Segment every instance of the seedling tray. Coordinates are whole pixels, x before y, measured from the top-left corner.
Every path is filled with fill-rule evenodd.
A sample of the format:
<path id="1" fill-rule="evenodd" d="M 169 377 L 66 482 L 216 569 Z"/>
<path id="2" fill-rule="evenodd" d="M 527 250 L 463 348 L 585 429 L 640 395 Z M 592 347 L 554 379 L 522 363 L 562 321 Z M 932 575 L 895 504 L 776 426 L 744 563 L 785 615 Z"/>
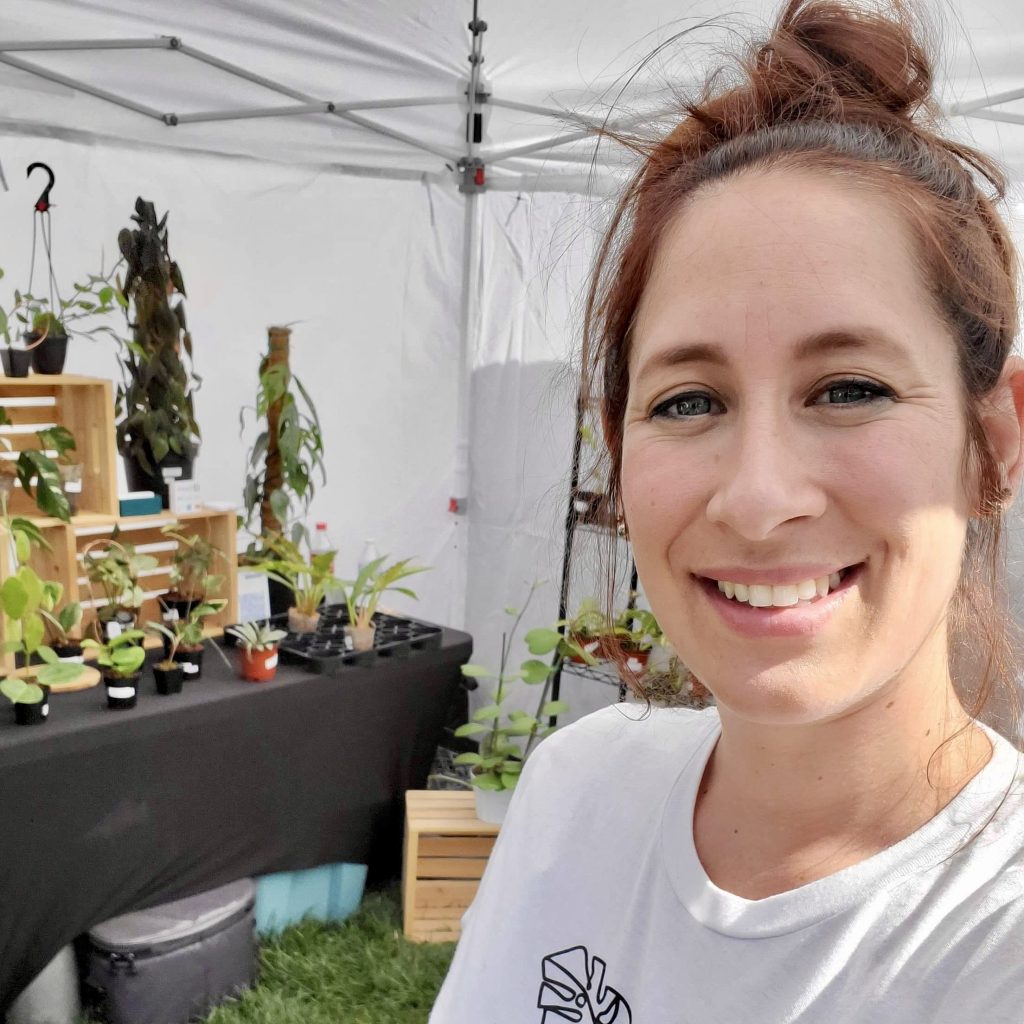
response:
<path id="1" fill-rule="evenodd" d="M 378 612 L 373 618 L 376 627 L 373 650 L 359 652 L 349 649 L 343 629 L 348 622 L 347 607 L 343 604 L 321 606 L 318 629 L 315 633 L 299 634 L 290 632 L 279 644 L 280 659 L 283 663 L 300 665 L 319 674 L 334 674 L 347 666 L 371 664 L 379 658 L 408 657 L 414 652 L 441 647 L 442 627 L 420 621 Z M 271 616 L 269 621 L 279 628 L 287 629 L 287 614 Z"/>

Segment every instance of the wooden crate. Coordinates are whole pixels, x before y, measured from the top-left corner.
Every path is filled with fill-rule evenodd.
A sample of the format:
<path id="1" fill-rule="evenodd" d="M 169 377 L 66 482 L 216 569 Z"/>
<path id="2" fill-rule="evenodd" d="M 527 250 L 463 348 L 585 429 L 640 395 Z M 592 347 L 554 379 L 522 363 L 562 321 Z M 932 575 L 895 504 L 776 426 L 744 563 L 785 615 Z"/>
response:
<path id="1" fill-rule="evenodd" d="M 415 941 L 449 942 L 458 940 L 461 930 L 461 918 L 475 896 L 499 829 L 498 825 L 480 821 L 475 814 L 474 794 L 469 791 L 410 791 L 406 793 L 405 845 L 402 883 L 405 937 Z"/>
<path id="2" fill-rule="evenodd" d="M 112 383 L 108 380 L 70 375 L 31 375 L 25 378 L 0 377 L 0 402 L 12 425 L 0 428 L 0 432 L 12 446 L 12 451 L 0 450 L 0 457 L 10 459 L 26 448 L 40 448 L 36 431 L 46 426 L 61 425 L 71 431 L 77 441 L 73 458 L 83 465 L 82 491 L 78 498 L 78 509 L 82 514 L 118 515 L 117 473 Z M 38 515 L 34 500 L 24 493 L 19 484 L 11 496 L 11 511 L 20 515 Z"/>
<path id="3" fill-rule="evenodd" d="M 162 534 L 162 526 L 178 522 L 185 533 L 202 535 L 225 554 L 225 560 L 215 568 L 215 574 L 225 577 L 220 590 L 210 596 L 227 600 L 223 611 L 206 620 L 208 636 L 220 635 L 225 625 L 238 621 L 237 575 L 235 569 L 236 517 L 234 511 L 205 510 L 178 515 L 168 512 L 152 516 L 118 517 L 91 514 L 77 515 L 69 525 L 51 517 L 35 519 L 49 548 L 34 548 L 31 563 L 41 578 L 60 581 L 64 586 L 64 602 L 82 602 L 83 618 L 77 635 L 90 628 L 96 608 L 105 603 L 98 588 L 91 595 L 82 560 L 82 553 L 90 543 L 100 541 L 95 550 L 102 553 L 102 541 L 111 537 L 115 529 L 119 529 L 121 539 L 135 546 L 137 551 L 154 555 L 160 564 L 139 581 L 148 595 L 140 616 L 140 623 L 160 620 L 159 597 L 169 589 L 169 571 L 177 543 Z M 0 580 L 11 572 L 9 545 L 0 542 Z M 13 655 L 0 659 L 8 669 L 13 663 Z M 160 642 L 156 637 L 147 639 L 146 646 L 158 646 Z"/>

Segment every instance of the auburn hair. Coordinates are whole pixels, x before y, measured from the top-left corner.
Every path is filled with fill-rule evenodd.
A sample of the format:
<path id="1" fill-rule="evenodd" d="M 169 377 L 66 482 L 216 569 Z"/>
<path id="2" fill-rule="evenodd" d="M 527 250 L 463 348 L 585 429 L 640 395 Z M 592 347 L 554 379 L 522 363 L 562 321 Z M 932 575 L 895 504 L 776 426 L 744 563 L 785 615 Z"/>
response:
<path id="1" fill-rule="evenodd" d="M 908 1 L 890 0 L 868 8 L 845 0 L 789 0 L 768 34 L 709 77 L 699 98 L 682 104 L 678 124 L 655 140 L 605 132 L 640 155 L 640 165 L 621 195 L 598 251 L 584 312 L 582 403 L 600 408 L 607 440 L 608 502 L 621 508 L 620 471 L 632 325 L 667 224 L 705 189 L 749 170 L 818 171 L 858 189 L 872 190 L 898 206 L 914 239 L 919 270 L 957 346 L 967 437 L 963 467 L 965 483 L 977 488 L 976 514 L 970 521 L 961 574 L 950 615 L 950 660 L 958 696 L 969 716 L 978 719 L 997 693 L 1002 695 L 1016 724 L 1020 710 L 1005 588 L 1002 525 L 1005 485 L 982 426 L 981 414 L 1012 349 L 1017 327 L 1017 267 L 1014 246 L 996 205 L 1005 197 L 1006 179 L 993 159 L 943 134 L 940 113 L 932 95 L 933 66 L 924 31 Z M 644 697 L 641 680 L 630 683 Z"/>

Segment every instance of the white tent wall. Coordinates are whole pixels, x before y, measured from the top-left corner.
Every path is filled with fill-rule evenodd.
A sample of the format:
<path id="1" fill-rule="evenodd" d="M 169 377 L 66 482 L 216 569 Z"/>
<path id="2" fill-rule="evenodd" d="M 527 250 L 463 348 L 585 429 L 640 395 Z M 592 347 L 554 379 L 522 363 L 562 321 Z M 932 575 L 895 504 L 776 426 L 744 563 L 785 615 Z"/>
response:
<path id="1" fill-rule="evenodd" d="M 239 409 L 253 400 L 268 325 L 293 323 L 292 362 L 319 410 L 326 444 L 327 485 L 318 489 L 308 520 L 327 519 L 343 576 L 353 568 L 365 539 L 373 536 L 381 552 L 415 556 L 434 568 L 415 581 L 421 599 L 415 606 L 400 597 L 389 603 L 437 621 L 450 621 L 455 595 L 462 585 L 458 526 L 447 510 L 456 418 L 462 200 L 453 187 L 349 176 L 260 162 L 9 136 L 0 140 L 0 159 L 11 191 L 0 193 L 0 264 L 7 274 L 0 284 L 0 301 L 9 309 L 14 288 L 27 289 L 33 202 L 43 186 L 41 174 L 25 179 L 25 167 L 36 159 L 49 163 L 56 175 L 53 214 L 54 262 L 61 290 L 97 268 L 104 248 L 108 268 L 117 254 L 116 239 L 140 194 L 169 212 L 170 249 L 182 268 L 188 293 L 186 304 L 202 386 L 197 396 L 197 412 L 204 438 L 196 470 L 204 498 L 240 503 L 251 428 L 240 438 Z M 66 370 L 120 379 L 114 343 L 73 340 Z M 39 251 L 35 290 L 45 283 Z"/>

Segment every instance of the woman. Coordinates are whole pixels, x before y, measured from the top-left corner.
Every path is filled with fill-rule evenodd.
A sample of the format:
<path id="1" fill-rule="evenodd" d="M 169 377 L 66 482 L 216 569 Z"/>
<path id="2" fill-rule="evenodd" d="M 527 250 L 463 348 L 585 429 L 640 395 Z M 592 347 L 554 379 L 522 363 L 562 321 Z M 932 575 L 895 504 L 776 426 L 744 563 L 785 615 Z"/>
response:
<path id="1" fill-rule="evenodd" d="M 432 1024 L 850 1022 L 991 1024 L 1024 1020 L 1024 790 L 1016 746 L 977 718 L 1010 675 L 995 572 L 1000 520 L 1021 478 L 1024 363 L 1010 354 L 1016 330 L 1015 255 L 987 190 L 1002 193 L 1000 173 L 983 157 L 942 138 L 930 116 L 931 66 L 903 9 L 869 14 L 840 1 L 793 0 L 766 41 L 744 60 L 744 82 L 691 108 L 670 135 L 649 151 L 601 253 L 589 307 L 586 359 L 602 403 L 612 482 L 645 592 L 666 634 L 718 704 L 708 711 L 605 709 L 551 736 L 528 763 L 433 1013 Z"/>

